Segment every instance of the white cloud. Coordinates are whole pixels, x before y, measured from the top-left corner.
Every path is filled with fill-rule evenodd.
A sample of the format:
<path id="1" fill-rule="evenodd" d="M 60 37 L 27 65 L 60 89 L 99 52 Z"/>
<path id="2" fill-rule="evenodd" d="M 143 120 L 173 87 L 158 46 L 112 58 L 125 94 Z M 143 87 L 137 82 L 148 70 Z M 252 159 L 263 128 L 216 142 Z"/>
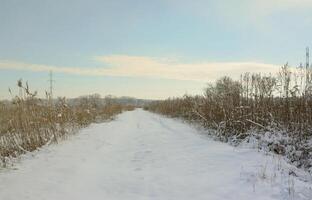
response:
<path id="1" fill-rule="evenodd" d="M 259 72 L 267 74 L 277 72 L 279 68 L 277 65 L 254 62 L 210 62 L 188 63 L 181 63 L 167 59 L 162 59 L 156 58 L 135 56 L 119 55 L 112 55 L 110 56 L 101 56 L 95 57 L 95 60 L 102 62 L 104 66 L 99 68 L 95 68 L 87 67 L 83 68 L 75 67 L 67 67 L 43 65 L 25 63 L 13 61 L 0 61 L 0 69 L 15 70 L 25 70 L 39 72 L 51 70 L 55 72 L 91 76 L 113 76 L 136 77 L 161 78 L 181 80 L 190 80 L 207 82 L 208 81 L 213 81 L 222 76 L 230 76 L 237 79 L 243 72 Z"/>

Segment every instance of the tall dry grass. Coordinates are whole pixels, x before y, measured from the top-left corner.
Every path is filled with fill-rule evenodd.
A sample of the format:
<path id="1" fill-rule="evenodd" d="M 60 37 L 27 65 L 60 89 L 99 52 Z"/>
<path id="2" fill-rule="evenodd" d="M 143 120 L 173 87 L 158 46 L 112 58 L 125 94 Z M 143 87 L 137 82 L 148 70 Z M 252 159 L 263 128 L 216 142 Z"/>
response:
<path id="1" fill-rule="evenodd" d="M 33 151 L 44 145 L 60 140 L 75 132 L 79 128 L 84 127 L 94 122 L 100 122 L 111 119 L 118 114 L 125 110 L 130 110 L 134 108 L 130 106 L 123 106 L 115 103 L 111 100 L 102 102 L 99 96 L 93 95 L 88 96 L 77 99 L 78 104 L 70 105 L 65 98 L 60 98 L 56 101 L 52 103 L 48 98 L 43 100 L 36 97 L 36 93 L 30 91 L 27 83 L 23 85 L 22 81 L 18 81 L 19 95 L 15 96 L 11 102 L 4 103 L 0 103 L 0 166 L 6 166 L 11 158 L 27 152 Z"/>
<path id="2" fill-rule="evenodd" d="M 214 83 L 208 85 L 203 95 L 193 96 L 185 96 L 181 98 L 173 98 L 162 101 L 156 101 L 148 105 L 145 109 L 172 117 L 179 117 L 190 121 L 199 123 L 208 128 L 215 130 L 216 136 L 221 140 L 226 142 L 230 141 L 235 143 L 239 143 L 247 138 L 252 134 L 256 133 L 256 137 L 260 138 L 265 135 L 270 135 L 273 139 L 274 135 L 279 134 L 280 139 L 269 141 L 266 144 L 271 151 L 279 154 L 286 155 L 290 161 L 296 163 L 297 166 L 312 169 L 312 147 L 309 145 L 312 140 L 312 96 L 311 71 L 306 71 L 302 68 L 292 69 L 287 64 L 282 66 L 278 74 L 274 75 L 267 75 L 246 73 L 241 76 L 240 80 L 233 80 L 228 77 L 221 78 Z"/>

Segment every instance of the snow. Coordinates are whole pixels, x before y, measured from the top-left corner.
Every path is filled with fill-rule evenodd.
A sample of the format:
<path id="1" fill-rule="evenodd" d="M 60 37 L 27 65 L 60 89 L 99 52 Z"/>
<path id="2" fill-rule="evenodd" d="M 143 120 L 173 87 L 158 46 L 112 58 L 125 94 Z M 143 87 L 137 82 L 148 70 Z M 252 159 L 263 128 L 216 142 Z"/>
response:
<path id="1" fill-rule="evenodd" d="M 7 200 L 51 200 L 108 199 L 112 200 L 117 199 L 179 199 L 244 200 L 295 199 L 312 200 L 312 190 L 311 177 L 304 172 L 297 173 L 300 177 L 292 176 L 292 168 L 281 159 L 275 156 L 267 155 L 252 149 L 233 147 L 227 144 L 215 141 L 196 129 L 180 121 L 167 118 L 138 109 L 137 110 L 121 114 L 112 122 L 92 125 L 82 130 L 76 135 L 63 142 L 45 147 L 37 152 L 27 154 L 16 164 L 12 168 L 0 171 L 0 199 Z"/>

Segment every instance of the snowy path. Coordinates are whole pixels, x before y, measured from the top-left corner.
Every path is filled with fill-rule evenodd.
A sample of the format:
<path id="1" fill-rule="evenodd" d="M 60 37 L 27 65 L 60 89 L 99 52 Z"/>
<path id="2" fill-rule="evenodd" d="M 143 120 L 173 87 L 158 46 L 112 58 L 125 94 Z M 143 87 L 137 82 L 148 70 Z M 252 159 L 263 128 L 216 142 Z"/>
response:
<path id="1" fill-rule="evenodd" d="M 60 144 L 47 147 L 31 156 L 25 158 L 14 167 L 18 169 L 0 171 L 0 200 L 76 200 L 83 199 L 96 200 L 133 199 L 137 200 L 144 199 L 194 199 L 223 200 L 256 199 L 312 199 L 311 184 L 302 182 L 288 176 L 282 176 L 276 168 L 280 165 L 278 159 L 267 156 L 252 150 L 235 148 L 225 144 L 213 141 L 204 135 L 198 134 L 196 130 L 187 125 L 176 120 L 166 118 L 140 110 L 122 113 L 115 121 L 94 125 L 83 130 L 78 134 Z M 294 195 L 288 195 L 294 190 Z"/>

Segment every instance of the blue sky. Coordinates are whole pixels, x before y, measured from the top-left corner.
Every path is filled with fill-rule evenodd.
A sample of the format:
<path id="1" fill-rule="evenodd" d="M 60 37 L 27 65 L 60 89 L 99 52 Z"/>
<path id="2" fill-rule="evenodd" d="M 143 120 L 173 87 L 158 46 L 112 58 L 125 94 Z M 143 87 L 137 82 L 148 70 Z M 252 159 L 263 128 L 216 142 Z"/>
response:
<path id="1" fill-rule="evenodd" d="M 294 67 L 304 60 L 305 46 L 312 46 L 312 0 L 198 0 L 193 2 L 185 0 L 87 0 L 0 0 L 0 98 L 9 98 L 8 86 L 14 91 L 16 79 L 22 78 L 29 81 L 31 87 L 42 95 L 48 87 L 48 70 L 54 70 L 56 96 L 73 97 L 90 93 L 98 93 L 102 95 L 112 94 L 118 96 L 128 95 L 143 98 L 165 98 L 169 96 L 180 96 L 184 94 L 200 94 L 207 83 L 225 75 L 236 77 L 244 71 L 254 71 L 273 72 L 281 65 L 288 61 Z"/>

